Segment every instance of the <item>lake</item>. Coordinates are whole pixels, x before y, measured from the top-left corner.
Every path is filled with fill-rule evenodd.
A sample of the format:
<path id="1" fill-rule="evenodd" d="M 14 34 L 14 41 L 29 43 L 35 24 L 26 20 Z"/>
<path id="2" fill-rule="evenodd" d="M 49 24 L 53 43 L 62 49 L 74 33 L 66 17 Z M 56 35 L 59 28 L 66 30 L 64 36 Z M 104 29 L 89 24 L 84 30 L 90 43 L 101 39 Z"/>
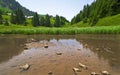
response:
<path id="1" fill-rule="evenodd" d="M 95 72 L 101 74 L 101 71 L 107 71 L 112 75 L 120 75 L 120 35 L 110 35 L 106 34 L 106 35 L 101 34 L 97 35 L 90 34 L 70 35 L 28 35 L 10 34 L 11 35 L 5 34 L 6 35 L 2 34 L 0 36 L 0 75 L 90 75 L 91 72 Z M 20 69 L 20 66 L 25 64 L 29 64 L 30 66 L 31 67 L 27 70 L 24 70 L 26 71 Z M 79 67 L 78 63 L 81 63 L 87 66 L 89 68 L 87 69 L 83 69 Z M 73 68 L 80 68 L 81 72 L 74 73 Z M 46 44 L 48 45 L 48 48 L 44 48 L 45 43 Z M 52 74 L 49 74 L 49 72 L 52 72 Z"/>

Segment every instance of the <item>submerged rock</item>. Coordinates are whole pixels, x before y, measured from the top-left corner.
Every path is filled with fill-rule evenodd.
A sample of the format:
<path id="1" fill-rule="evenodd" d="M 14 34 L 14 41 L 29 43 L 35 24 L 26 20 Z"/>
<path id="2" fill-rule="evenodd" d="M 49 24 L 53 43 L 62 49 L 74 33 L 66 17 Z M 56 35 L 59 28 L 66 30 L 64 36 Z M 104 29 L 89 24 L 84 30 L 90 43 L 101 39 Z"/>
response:
<path id="1" fill-rule="evenodd" d="M 44 48 L 48 48 L 48 45 L 44 45 Z"/>
<path id="2" fill-rule="evenodd" d="M 21 66 L 20 65 L 20 69 L 27 70 L 31 67 L 30 66 L 29 64 L 26 64 Z"/>
<path id="3" fill-rule="evenodd" d="M 99 74 L 95 72 L 91 72 L 91 75 L 99 75 Z"/>
<path id="4" fill-rule="evenodd" d="M 28 48 L 29 47 L 25 47 L 23 48 L 27 50 Z"/>
<path id="5" fill-rule="evenodd" d="M 48 43 L 44 43 L 44 48 L 48 48 Z"/>
<path id="6" fill-rule="evenodd" d="M 87 48 L 88 46 L 88 44 L 86 44 L 83 46 Z"/>
<path id="7" fill-rule="evenodd" d="M 81 63 L 79 63 L 79 67 L 86 69 L 87 69 L 89 68 L 85 65 Z"/>
<path id="8" fill-rule="evenodd" d="M 73 70 L 76 74 L 76 72 L 80 72 L 82 71 L 78 68 L 75 68 L 74 66 Z"/>
<path id="9" fill-rule="evenodd" d="M 98 48 L 95 49 L 98 51 L 100 51 L 100 49 Z"/>
<path id="10" fill-rule="evenodd" d="M 76 50 L 81 51 L 81 49 L 79 48 Z"/>
<path id="11" fill-rule="evenodd" d="M 102 73 L 101 71 L 102 75 L 109 75 L 111 74 L 107 71 L 102 71 Z"/>
<path id="12" fill-rule="evenodd" d="M 58 55 L 62 55 L 63 54 L 59 52 L 55 53 Z"/>
<path id="13" fill-rule="evenodd" d="M 53 73 L 54 72 L 50 71 L 49 70 L 48 75 L 52 75 Z"/>

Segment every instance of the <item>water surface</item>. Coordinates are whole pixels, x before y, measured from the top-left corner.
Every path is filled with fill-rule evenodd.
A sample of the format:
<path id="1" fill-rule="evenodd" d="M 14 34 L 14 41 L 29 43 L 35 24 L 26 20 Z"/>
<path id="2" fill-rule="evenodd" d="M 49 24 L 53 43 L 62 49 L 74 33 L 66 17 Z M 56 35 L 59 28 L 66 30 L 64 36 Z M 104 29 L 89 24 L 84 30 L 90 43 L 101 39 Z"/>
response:
<path id="1" fill-rule="evenodd" d="M 74 67 L 78 67 L 78 64 L 79 62 L 84 64 L 88 66 L 88 70 L 83 70 L 80 72 L 76 74 L 81 75 L 90 75 L 91 72 L 95 72 L 99 73 L 104 70 L 110 71 L 111 75 L 119 75 L 120 73 L 120 35 L 84 35 L 80 34 L 82 35 L 0 35 L 0 75 L 48 75 L 48 72 L 51 71 L 53 72 L 53 75 L 75 75 L 74 71 L 72 70 Z M 31 65 L 28 71 L 22 71 L 19 68 L 20 65 L 26 64 L 27 63 Z M 45 48 L 43 47 L 45 42 L 47 42 L 49 47 L 47 48 Z M 33 39 L 36 41 L 32 42 L 27 42 Z M 62 53 L 62 55 L 57 55 L 58 51 L 60 53 Z M 27 44 L 28 49 L 24 49 L 24 46 L 25 48 Z"/>

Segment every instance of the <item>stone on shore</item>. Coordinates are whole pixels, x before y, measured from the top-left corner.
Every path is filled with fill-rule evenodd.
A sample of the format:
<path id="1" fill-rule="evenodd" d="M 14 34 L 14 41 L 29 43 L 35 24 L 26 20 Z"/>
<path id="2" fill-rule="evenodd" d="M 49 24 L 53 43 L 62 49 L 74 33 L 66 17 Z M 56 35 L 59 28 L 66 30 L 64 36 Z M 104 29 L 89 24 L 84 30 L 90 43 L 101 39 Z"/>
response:
<path id="1" fill-rule="evenodd" d="M 107 71 L 102 71 L 102 75 L 109 75 L 111 74 Z"/>
<path id="2" fill-rule="evenodd" d="M 81 63 L 79 63 L 79 67 L 86 69 L 87 69 L 89 68 L 85 65 Z"/>
<path id="3" fill-rule="evenodd" d="M 80 72 L 82 71 L 78 68 L 75 68 L 74 66 L 73 71 L 76 72 Z"/>
<path id="4" fill-rule="evenodd" d="M 27 70 L 31 67 L 30 66 L 29 64 L 26 64 L 21 66 L 20 65 L 20 69 Z"/>
<path id="5" fill-rule="evenodd" d="M 91 75 L 99 75 L 99 74 L 95 72 L 91 72 Z"/>

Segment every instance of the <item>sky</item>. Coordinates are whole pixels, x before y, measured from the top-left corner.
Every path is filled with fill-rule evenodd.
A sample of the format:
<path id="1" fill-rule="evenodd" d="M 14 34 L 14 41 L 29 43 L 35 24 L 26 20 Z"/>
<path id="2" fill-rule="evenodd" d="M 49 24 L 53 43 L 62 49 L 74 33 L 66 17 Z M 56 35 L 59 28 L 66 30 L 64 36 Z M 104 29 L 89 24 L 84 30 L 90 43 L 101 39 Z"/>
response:
<path id="1" fill-rule="evenodd" d="M 15 0 L 17 1 L 23 6 L 29 9 L 30 10 L 31 10 L 40 14 L 46 15 L 44 14 L 54 15 L 52 16 L 58 15 L 63 16 L 70 21 L 74 16 L 80 12 L 80 10 L 82 10 L 84 5 L 89 4 L 90 4 L 95 0 Z"/>

